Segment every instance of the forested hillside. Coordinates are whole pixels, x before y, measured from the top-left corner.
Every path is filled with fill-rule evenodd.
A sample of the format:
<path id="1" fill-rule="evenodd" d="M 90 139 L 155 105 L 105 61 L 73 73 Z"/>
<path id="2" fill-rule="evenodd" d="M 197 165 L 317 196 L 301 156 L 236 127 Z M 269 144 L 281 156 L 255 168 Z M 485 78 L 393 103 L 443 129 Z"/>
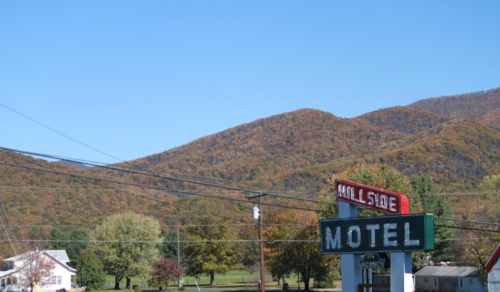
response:
<path id="1" fill-rule="evenodd" d="M 475 119 L 500 130 L 500 88 L 496 88 L 490 90 L 459 95 L 436 98 L 430 98 L 418 101 L 407 106 L 409 107 L 417 109 L 430 111 L 442 115 L 451 117 L 468 118 Z"/>
<path id="2" fill-rule="evenodd" d="M 15 232 L 21 237 L 29 235 L 28 225 L 84 225 L 88 228 L 109 214 L 131 210 L 158 218 L 167 230 L 167 224 L 183 224 L 190 221 L 198 209 L 197 204 L 209 199 L 202 196 L 192 196 L 181 191 L 196 191 L 207 196 L 214 195 L 233 197 L 236 201 L 222 201 L 228 218 L 236 222 L 247 220 L 248 206 L 244 192 L 225 192 L 219 189 L 208 191 L 207 187 L 161 177 L 169 176 L 246 188 L 260 191 L 286 194 L 293 191 L 315 192 L 324 191 L 330 176 L 358 163 L 380 163 L 392 166 L 407 176 L 429 174 L 441 189 L 451 192 L 476 189 L 484 176 L 499 174 L 500 164 L 500 136 L 498 119 L 500 88 L 489 91 L 453 97 L 424 100 L 409 106 L 383 109 L 350 119 L 339 118 L 327 112 L 313 109 L 303 109 L 262 119 L 201 138 L 180 147 L 132 161 L 114 165 L 113 167 L 154 174 L 153 176 L 97 167 L 81 168 L 43 160 L 5 150 L 0 152 L 0 196 Z M 307 206 L 307 203 L 288 201 L 287 204 Z M 102 181 L 91 177 L 106 179 Z M 32 167 L 51 171 L 37 170 Z"/>

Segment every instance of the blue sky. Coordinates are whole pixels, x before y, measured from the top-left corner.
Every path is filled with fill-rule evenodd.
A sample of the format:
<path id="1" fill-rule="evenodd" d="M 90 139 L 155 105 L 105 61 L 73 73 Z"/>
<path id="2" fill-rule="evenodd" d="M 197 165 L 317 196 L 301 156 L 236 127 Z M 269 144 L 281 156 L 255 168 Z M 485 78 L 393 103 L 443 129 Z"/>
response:
<path id="1" fill-rule="evenodd" d="M 202 137 L 254 120 L 303 108 L 316 108 L 347 119 L 381 108 L 410 104 L 420 99 L 488 90 L 500 86 L 500 1 L 259 1 L 169 1 L 165 0 L 131 1 L 14 1 L 2 0 L 0 4 L 0 102 L 40 123 L 123 160 L 131 160 L 177 147 Z M 118 161 L 64 137 L 4 107 L 0 107 L 0 146 L 17 149 L 109 163 Z"/>

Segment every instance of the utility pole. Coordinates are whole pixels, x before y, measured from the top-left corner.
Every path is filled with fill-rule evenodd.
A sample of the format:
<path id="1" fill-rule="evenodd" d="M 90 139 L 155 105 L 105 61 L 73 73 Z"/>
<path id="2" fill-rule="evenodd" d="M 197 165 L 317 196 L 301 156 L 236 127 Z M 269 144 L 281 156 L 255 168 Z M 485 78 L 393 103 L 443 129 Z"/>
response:
<path id="1" fill-rule="evenodd" d="M 259 198 L 259 202 L 258 206 L 254 207 L 254 219 L 258 219 L 259 239 L 260 261 L 260 290 L 261 292 L 265 292 L 265 274 L 264 251 L 263 228 L 262 212 L 261 205 L 261 199 L 262 197 L 267 195 L 266 193 L 262 193 L 262 194 L 250 198 L 248 199 Z"/>
<path id="2" fill-rule="evenodd" d="M 177 232 L 177 252 L 178 268 L 180 271 L 180 235 L 179 230 L 180 232 L 180 227 L 178 227 Z M 178 275 L 178 286 L 179 290 L 181 288 L 180 275 Z"/>
<path id="3" fill-rule="evenodd" d="M 259 216 L 259 240 L 260 260 L 260 272 L 261 284 L 260 288 L 261 292 L 265 292 L 265 273 L 264 256 L 264 252 L 263 231 L 262 211 L 261 204 L 261 197 L 259 197 L 259 211 L 260 209 Z"/>

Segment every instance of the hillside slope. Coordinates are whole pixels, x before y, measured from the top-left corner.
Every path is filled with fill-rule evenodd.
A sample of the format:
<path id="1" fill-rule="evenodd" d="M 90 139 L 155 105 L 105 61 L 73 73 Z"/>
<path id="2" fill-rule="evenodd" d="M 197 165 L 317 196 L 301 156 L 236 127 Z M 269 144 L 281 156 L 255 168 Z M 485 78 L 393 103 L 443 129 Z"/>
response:
<path id="1" fill-rule="evenodd" d="M 448 96 L 436 98 L 430 98 L 418 101 L 407 106 L 415 109 L 426 110 L 442 115 L 451 117 L 466 118 L 474 119 L 493 127 L 500 129 L 500 87 L 486 91 L 476 92 L 472 93 L 452 96 Z"/>
<path id="2" fill-rule="evenodd" d="M 305 109 L 270 117 L 229 129 L 213 135 L 208 136 L 172 150 L 150 156 L 127 163 L 127 167 L 132 167 L 146 169 L 159 173 L 189 173 L 207 177 L 225 179 L 236 181 L 251 181 L 273 177 L 281 173 L 352 156 L 361 156 L 370 153 L 381 144 L 387 143 L 402 138 L 405 134 L 396 132 L 375 126 L 362 119 L 341 119 L 329 113 L 316 110 Z"/>
<path id="3" fill-rule="evenodd" d="M 410 107 L 396 107 L 379 110 L 351 119 L 343 119 L 326 112 L 313 109 L 304 109 L 265 118 L 201 138 L 180 147 L 132 161 L 114 165 L 121 168 L 192 179 L 279 193 L 290 191 L 320 191 L 325 188 L 327 179 L 334 173 L 360 163 L 386 163 L 408 175 L 429 173 L 439 185 L 448 191 L 472 190 L 485 175 L 497 174 L 500 167 L 500 131 L 493 127 L 484 125 L 485 121 L 491 126 L 500 120 L 496 106 L 498 89 L 477 95 L 427 100 Z M 192 198 L 174 190 L 188 190 L 207 191 L 205 187 L 182 182 L 174 182 L 164 178 L 95 168 L 78 168 L 1 150 L 0 162 L 15 164 L 10 166 L 0 164 L 0 196 L 12 224 L 18 226 L 17 232 L 21 236 L 28 236 L 28 225 L 58 226 L 63 225 L 92 225 L 111 214 L 125 210 L 131 210 L 156 217 L 164 224 L 187 223 L 196 211 L 196 204 L 208 199 L 201 197 Z M 245 219 L 247 210 L 241 203 L 221 201 L 226 207 L 228 216 L 236 221 Z M 144 185 L 171 190 L 157 190 L 60 174 L 64 172 Z M 223 193 L 218 189 L 209 194 L 243 197 L 241 193 Z M 47 172 L 13 166 L 20 165 L 48 169 L 56 172 Z M 469 104 L 468 108 L 462 108 L 465 99 Z"/>

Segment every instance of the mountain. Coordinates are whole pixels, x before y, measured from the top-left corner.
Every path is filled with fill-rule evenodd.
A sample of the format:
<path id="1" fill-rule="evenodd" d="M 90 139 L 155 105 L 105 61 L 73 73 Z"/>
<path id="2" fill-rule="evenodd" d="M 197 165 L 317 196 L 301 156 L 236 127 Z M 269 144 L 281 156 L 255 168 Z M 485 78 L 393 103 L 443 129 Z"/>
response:
<path id="1" fill-rule="evenodd" d="M 445 116 L 461 118 L 469 118 L 477 120 L 487 125 L 500 129 L 500 88 L 496 88 L 490 90 L 459 95 L 434 98 L 430 98 L 418 101 L 407 106 L 415 109 L 426 110 Z"/>
<path id="2" fill-rule="evenodd" d="M 323 191 L 331 174 L 360 163 L 383 163 L 393 166 L 407 176 L 428 173 L 447 192 L 473 190 L 485 175 L 499 174 L 500 165 L 500 142 L 498 97 L 500 88 L 489 91 L 464 95 L 423 100 L 408 106 L 382 109 L 350 119 L 339 118 L 330 113 L 314 109 L 302 109 L 261 119 L 204 137 L 177 148 L 112 166 L 138 171 L 282 194 L 296 191 L 313 192 Z M 26 225 L 62 226 L 67 225 L 94 225 L 108 215 L 125 210 L 131 210 L 156 217 L 164 224 L 187 223 L 197 211 L 197 204 L 207 199 L 200 196 L 193 197 L 179 191 L 194 191 L 207 195 L 222 195 L 244 201 L 244 192 L 215 190 L 185 182 L 176 182 L 169 179 L 95 167 L 81 168 L 38 159 L 0 149 L 0 198 L 12 224 L 17 226 L 17 235 L 27 237 L 30 232 Z M 240 222 L 245 220 L 248 204 L 221 200 L 227 211 L 226 216 Z M 168 191 L 142 187 L 138 184 L 170 189 Z M 86 177 L 69 176 L 65 172 Z M 300 206 L 307 207 L 308 203 L 300 202 Z M 50 172 L 38 170 L 33 167 L 50 170 Z"/>
<path id="3" fill-rule="evenodd" d="M 125 163 L 129 167 L 144 169 L 158 173 L 173 173 L 194 174 L 198 176 L 237 181 L 246 181 L 265 180 L 281 173 L 356 155 L 363 155 L 371 152 L 374 147 L 381 143 L 387 143 L 403 137 L 404 133 L 398 133 L 374 126 L 361 119 L 343 119 L 326 112 L 312 109 L 304 109 L 282 114 L 259 120 L 223 131 L 197 140 L 178 148 Z"/>

